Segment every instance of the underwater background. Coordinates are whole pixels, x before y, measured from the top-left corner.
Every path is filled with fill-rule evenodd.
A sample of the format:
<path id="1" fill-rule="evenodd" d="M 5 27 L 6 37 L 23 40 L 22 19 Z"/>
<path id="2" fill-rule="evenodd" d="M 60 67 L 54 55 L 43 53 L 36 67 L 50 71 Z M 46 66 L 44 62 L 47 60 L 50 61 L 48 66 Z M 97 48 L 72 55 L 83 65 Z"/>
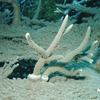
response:
<path id="1" fill-rule="evenodd" d="M 100 100 L 100 1 L 98 0 L 0 0 L 0 100 L 73 100 Z M 39 80 L 32 81 L 28 79 L 28 75 L 33 73 L 35 67 L 41 55 L 31 47 L 29 45 L 25 37 L 26 33 L 30 33 L 31 38 L 37 45 L 41 47 L 45 50 L 49 47 L 52 42 L 57 34 L 64 19 L 66 15 L 68 15 L 68 19 L 64 32 L 69 25 L 73 24 L 73 28 L 63 36 L 62 36 L 57 46 L 59 46 L 57 50 L 56 50 L 50 55 L 62 55 L 64 56 L 71 53 L 74 50 L 79 47 L 83 40 L 85 36 L 88 27 L 90 26 L 91 30 L 87 45 L 91 44 L 94 41 L 98 41 L 93 47 L 89 48 L 88 52 L 93 54 L 93 56 L 89 58 L 94 61 L 91 63 L 85 60 L 81 60 L 77 58 L 86 54 L 81 55 L 75 56 L 72 60 L 64 65 L 63 68 L 69 71 L 74 68 L 74 71 L 82 69 L 82 72 L 80 72 L 81 77 L 73 77 L 69 75 L 68 76 L 63 74 L 58 71 L 54 72 L 49 75 L 49 79 L 47 82 Z M 57 61 L 51 61 L 50 63 L 46 62 L 41 70 L 40 75 L 42 75 L 47 68 L 50 67 L 49 64 L 53 64 Z"/>

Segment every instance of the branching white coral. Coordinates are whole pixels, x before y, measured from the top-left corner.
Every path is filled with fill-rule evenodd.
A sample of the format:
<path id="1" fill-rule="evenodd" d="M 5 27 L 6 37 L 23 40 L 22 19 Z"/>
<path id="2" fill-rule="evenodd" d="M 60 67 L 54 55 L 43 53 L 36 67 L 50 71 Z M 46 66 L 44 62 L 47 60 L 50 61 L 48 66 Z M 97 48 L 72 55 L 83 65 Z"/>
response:
<path id="1" fill-rule="evenodd" d="M 51 44 L 47 50 L 45 50 L 41 47 L 39 46 L 33 41 L 32 40 L 30 37 L 29 33 L 26 33 L 26 38 L 30 46 L 38 52 L 41 56 L 41 57 L 36 64 L 33 74 L 36 76 L 37 74 L 37 77 L 40 73 L 40 71 L 46 62 L 48 62 L 49 59 L 49 61 L 61 59 L 63 56 L 61 55 L 60 54 L 58 58 L 58 55 L 55 55 L 51 56 L 51 54 L 55 49 L 56 48 L 59 41 L 63 34 L 63 32 L 65 28 L 68 18 L 68 15 L 67 15 L 64 20 L 61 26 L 61 27 L 58 32 L 56 36 Z M 68 32 L 71 28 L 73 25 L 70 25 L 66 30 L 65 32 Z"/>
<path id="2" fill-rule="evenodd" d="M 85 37 L 83 41 L 80 46 L 67 55 L 67 53 L 65 56 L 59 55 L 51 55 L 51 54 L 55 49 L 56 48 L 59 41 L 61 37 L 65 34 L 71 29 L 73 25 L 71 25 L 66 29 L 64 33 L 63 32 L 65 28 L 67 20 L 68 20 L 68 15 L 67 15 L 64 20 L 56 36 L 51 44 L 47 50 L 45 50 L 41 47 L 39 46 L 33 41 L 32 40 L 29 34 L 30 33 L 26 33 L 26 37 L 27 41 L 31 47 L 37 51 L 41 56 L 37 63 L 36 63 L 33 74 L 29 74 L 28 77 L 28 78 L 32 80 L 36 80 L 42 78 L 42 80 L 43 80 L 47 81 L 48 79 L 49 74 L 54 72 L 58 71 L 64 74 L 72 76 L 79 76 L 79 72 L 82 70 L 78 70 L 74 71 L 73 68 L 71 71 L 67 71 L 67 70 L 62 68 L 63 66 L 69 62 L 76 56 L 79 54 L 81 54 L 82 50 L 83 50 L 85 51 L 84 52 L 91 48 L 92 44 L 91 47 L 90 45 L 88 49 L 84 50 L 84 49 L 87 43 L 90 36 L 90 27 L 88 27 Z M 50 65 L 42 75 L 42 77 L 40 76 L 40 72 L 45 63 L 49 61 L 49 62 L 52 61 L 53 61 L 56 60 L 58 61 L 53 65 Z M 90 60 L 86 59 L 84 59 L 88 61 Z"/>

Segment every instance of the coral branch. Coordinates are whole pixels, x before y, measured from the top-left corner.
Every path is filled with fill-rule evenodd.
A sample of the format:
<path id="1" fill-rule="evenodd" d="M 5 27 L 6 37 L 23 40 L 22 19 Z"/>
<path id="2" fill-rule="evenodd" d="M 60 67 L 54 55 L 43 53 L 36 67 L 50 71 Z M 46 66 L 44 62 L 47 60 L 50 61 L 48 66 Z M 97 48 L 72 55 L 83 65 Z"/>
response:
<path id="1" fill-rule="evenodd" d="M 53 52 L 59 41 L 62 35 L 66 25 L 68 19 L 68 15 L 67 15 L 64 20 L 55 38 L 49 47 L 46 52 L 47 53 L 47 57 L 48 56 Z"/>
<path id="2" fill-rule="evenodd" d="M 30 33 L 26 33 L 25 38 L 26 36 L 27 41 L 31 47 L 35 50 L 42 56 L 45 58 L 46 56 L 45 50 L 41 47 L 39 46 L 33 41 L 32 40 L 29 34 Z"/>
<path id="3" fill-rule="evenodd" d="M 81 52 L 85 47 L 88 41 L 90 34 L 90 27 L 88 27 L 85 37 L 83 41 L 80 46 L 67 55 L 62 59 L 58 61 L 60 62 L 67 63 L 71 61 L 75 55 L 80 54 L 78 53 L 82 53 Z"/>
<path id="4" fill-rule="evenodd" d="M 12 23 L 15 25 L 16 23 L 18 25 L 20 22 L 20 5 L 19 5 L 17 0 L 0 0 L 0 2 L 4 2 L 11 3 L 14 9 L 13 12 L 14 10 L 13 21 Z"/>
<path id="5" fill-rule="evenodd" d="M 14 60 L 9 62 L 9 64 L 5 63 L 4 66 L 0 68 L 0 71 L 1 73 L 0 73 L 0 79 L 7 78 L 9 74 L 10 75 L 13 72 L 14 69 L 19 66 L 19 64 L 15 64 L 15 62 L 17 62 L 19 57 L 16 57 Z M 13 65 L 13 66 L 12 66 Z M 12 67 L 11 66 L 12 66 Z"/>
<path id="6" fill-rule="evenodd" d="M 33 19 L 37 19 L 38 18 L 41 6 L 41 0 L 39 0 L 39 3 L 35 14 L 33 18 Z"/>
<path id="7" fill-rule="evenodd" d="M 69 76 L 78 76 L 76 77 L 80 76 L 79 72 L 83 70 L 78 70 L 74 71 L 74 67 L 71 71 L 69 71 L 61 67 L 50 67 L 43 73 L 42 78 L 42 80 L 47 81 L 48 81 L 49 78 L 47 77 L 52 73 L 57 72 L 57 71 Z"/>
<path id="8" fill-rule="evenodd" d="M 83 50 L 82 52 L 86 52 L 87 51 L 98 42 L 97 40 L 93 42 L 84 49 Z"/>
<path id="9" fill-rule="evenodd" d="M 60 4 L 56 4 L 57 7 L 68 8 L 70 9 L 79 11 L 87 13 L 94 15 L 98 14 L 100 11 L 100 9 L 92 8 L 88 7 L 88 8 L 84 6 L 73 4 L 68 4 L 64 5 Z"/>

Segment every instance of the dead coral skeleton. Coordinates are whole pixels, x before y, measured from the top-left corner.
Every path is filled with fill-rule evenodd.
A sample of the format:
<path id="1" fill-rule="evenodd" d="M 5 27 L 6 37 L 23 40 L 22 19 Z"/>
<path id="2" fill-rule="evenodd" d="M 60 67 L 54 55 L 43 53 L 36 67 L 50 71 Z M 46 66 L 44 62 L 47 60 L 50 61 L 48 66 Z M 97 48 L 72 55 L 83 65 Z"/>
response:
<path id="1" fill-rule="evenodd" d="M 29 79 L 34 80 L 41 80 L 41 79 L 45 81 L 48 81 L 49 77 L 50 74 L 55 72 L 57 71 L 62 73 L 66 75 L 72 76 L 76 76 L 76 77 L 80 76 L 79 72 L 83 70 L 79 69 L 81 70 L 75 70 L 75 72 L 73 67 L 71 71 L 69 71 L 63 68 L 62 67 L 72 60 L 74 57 L 78 58 L 82 59 L 81 58 L 91 63 L 94 61 L 90 58 L 88 58 L 88 56 L 92 56 L 94 54 L 90 53 L 87 53 L 88 50 L 96 43 L 98 42 L 96 41 L 93 42 L 93 43 L 86 47 L 86 45 L 90 36 L 90 27 L 88 27 L 85 37 L 80 46 L 74 50 L 70 53 L 65 55 L 66 56 L 60 55 L 51 55 L 53 51 L 57 48 L 57 45 L 61 37 L 64 35 L 72 28 L 73 24 L 70 25 L 65 31 L 66 32 L 63 32 L 65 28 L 68 18 L 68 15 L 66 15 L 65 19 L 64 19 L 62 24 L 56 36 L 51 44 L 47 50 L 45 50 L 41 47 L 39 46 L 33 41 L 32 40 L 29 33 L 26 33 L 26 36 L 25 36 L 29 45 L 41 55 L 41 56 L 37 62 L 35 66 L 33 74 L 29 74 L 28 77 Z M 41 76 L 40 74 L 41 70 L 43 67 L 45 63 L 49 61 L 50 62 L 55 60 L 57 60 L 57 62 L 53 65 L 49 65 L 51 66 L 47 68 Z"/>

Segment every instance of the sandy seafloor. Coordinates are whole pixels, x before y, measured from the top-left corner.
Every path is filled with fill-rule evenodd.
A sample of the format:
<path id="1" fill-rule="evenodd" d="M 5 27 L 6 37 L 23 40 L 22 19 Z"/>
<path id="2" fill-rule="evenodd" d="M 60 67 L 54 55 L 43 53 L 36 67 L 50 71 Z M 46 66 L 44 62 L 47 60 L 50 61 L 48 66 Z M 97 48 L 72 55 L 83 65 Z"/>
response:
<path id="1" fill-rule="evenodd" d="M 82 75 L 86 77 L 84 80 L 78 79 L 80 80 L 68 79 L 63 81 L 62 77 L 62 81 L 50 82 L 44 82 L 40 81 L 36 82 L 29 81 L 28 79 L 2 79 L 2 76 L 0 76 L 0 100 L 100 100 L 100 74 L 95 71 L 89 68 L 86 68 L 89 66 L 85 66 L 87 67 L 82 71 Z M 0 62 L 9 62 L 9 61 L 14 59 L 16 56 L 20 56 L 20 59 L 27 59 L 38 60 L 40 56 L 38 53 L 29 46 L 25 38 L 25 33 L 29 32 L 33 40 L 39 45 L 45 49 L 47 49 L 57 33 L 59 28 L 61 24 L 61 22 L 53 23 L 45 22 L 46 27 L 41 28 L 37 30 L 33 30 L 32 28 L 25 26 L 20 26 L 4 25 L 0 25 Z M 100 44 L 100 23 L 96 22 L 88 22 L 90 23 L 76 24 L 75 24 L 71 30 L 65 35 L 62 37 L 59 43 L 59 49 L 56 51 L 54 51 L 54 54 L 61 54 L 65 56 L 66 52 L 70 52 L 79 46 L 83 39 L 88 26 L 90 26 L 92 31 L 91 30 L 91 35 L 88 43 L 90 43 L 95 40 L 98 40 L 98 44 L 91 48 L 90 52 L 96 53 L 97 48 Z M 71 22 L 66 25 L 68 26 Z M 60 79 L 61 81 L 61 76 Z"/>

